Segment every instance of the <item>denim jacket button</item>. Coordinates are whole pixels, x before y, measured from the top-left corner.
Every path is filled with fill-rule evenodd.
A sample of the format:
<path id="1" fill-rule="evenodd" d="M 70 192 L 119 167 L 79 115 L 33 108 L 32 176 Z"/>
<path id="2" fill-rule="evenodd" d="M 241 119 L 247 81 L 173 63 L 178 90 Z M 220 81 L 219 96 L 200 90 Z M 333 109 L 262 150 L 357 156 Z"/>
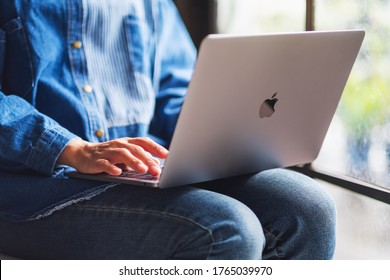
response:
<path id="1" fill-rule="evenodd" d="M 82 42 L 77 40 L 78 41 L 74 41 L 72 45 L 74 49 L 80 49 L 82 46 Z"/>
<path id="2" fill-rule="evenodd" d="M 104 133 L 105 132 L 101 129 L 97 130 L 95 133 L 96 137 L 101 138 L 103 137 Z"/>
<path id="3" fill-rule="evenodd" d="M 94 90 L 93 89 L 90 85 L 86 85 L 83 87 L 83 91 L 87 93 L 90 93 Z"/>

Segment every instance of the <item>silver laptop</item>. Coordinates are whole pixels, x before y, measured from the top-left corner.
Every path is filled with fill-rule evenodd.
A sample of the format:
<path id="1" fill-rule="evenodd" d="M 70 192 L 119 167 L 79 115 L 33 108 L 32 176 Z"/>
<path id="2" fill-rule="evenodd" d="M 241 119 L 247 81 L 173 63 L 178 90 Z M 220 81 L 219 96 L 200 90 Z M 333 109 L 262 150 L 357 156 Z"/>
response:
<path id="1" fill-rule="evenodd" d="M 202 43 L 194 73 L 177 124 L 170 147 L 170 153 L 164 164 L 160 178 L 151 178 L 147 173 L 138 178 L 133 175 L 110 176 L 106 174 L 88 175 L 72 172 L 69 176 L 88 179 L 167 188 L 253 173 L 273 168 L 291 166 L 311 162 L 317 157 L 364 37 L 364 31 L 360 30 L 344 31 L 308 32 L 244 36 L 228 35 L 209 35 Z"/>

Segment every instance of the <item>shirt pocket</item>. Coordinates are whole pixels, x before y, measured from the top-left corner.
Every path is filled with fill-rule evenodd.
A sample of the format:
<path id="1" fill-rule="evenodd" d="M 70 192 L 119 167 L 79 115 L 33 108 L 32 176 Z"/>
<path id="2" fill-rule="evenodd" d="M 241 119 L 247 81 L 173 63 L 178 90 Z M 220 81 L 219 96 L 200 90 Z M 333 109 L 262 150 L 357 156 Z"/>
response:
<path id="1" fill-rule="evenodd" d="M 8 22 L 0 27 L 0 31 L 2 40 L 0 43 L 0 72 L 2 79 L 1 88 L 3 92 L 23 96 L 29 92 L 34 85 L 33 78 L 33 70 L 30 50 L 27 42 L 27 38 L 20 18 L 16 18 Z"/>
<path id="2" fill-rule="evenodd" d="M 151 69 L 151 35 L 151 31 L 149 27 L 145 21 L 138 17 L 134 15 L 129 15 L 124 20 L 127 44 L 130 55 L 131 64 L 133 68 L 133 71 L 148 74 Z"/>

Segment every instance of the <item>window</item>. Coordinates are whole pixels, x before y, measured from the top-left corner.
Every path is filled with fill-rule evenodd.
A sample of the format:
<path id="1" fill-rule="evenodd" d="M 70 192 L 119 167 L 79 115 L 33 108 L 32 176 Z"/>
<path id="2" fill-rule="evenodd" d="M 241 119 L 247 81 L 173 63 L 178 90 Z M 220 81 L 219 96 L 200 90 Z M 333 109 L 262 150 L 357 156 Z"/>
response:
<path id="1" fill-rule="evenodd" d="M 333 0 L 316 0 L 316 20 L 315 25 L 317 30 L 336 29 L 347 29 L 360 28 L 366 30 L 366 36 L 360 53 L 345 89 L 337 112 L 319 158 L 315 163 L 316 167 L 343 174 L 386 188 L 390 188 L 390 101 L 390 22 L 387 17 L 390 12 L 390 0 L 369 0 L 361 1 L 345 0 L 341 1 Z"/>
<path id="2" fill-rule="evenodd" d="M 217 27 L 219 32 L 224 33 L 255 33 L 297 31 L 301 31 L 305 29 L 305 0 L 291 0 L 287 1 L 283 0 L 275 0 L 271 1 L 263 0 L 242 0 L 238 1 L 234 0 L 218 0 L 218 10 Z"/>
<path id="3" fill-rule="evenodd" d="M 366 37 L 359 55 L 345 89 L 337 111 L 319 156 L 313 164 L 314 168 L 335 174 L 343 175 L 377 185 L 384 189 L 390 187 L 390 77 L 390 22 L 387 17 L 390 13 L 390 0 L 366 0 L 362 1 L 346 0 L 315 0 L 314 26 L 316 30 L 349 29 L 365 29 Z M 306 2 L 313 2 L 302 0 L 279 1 L 255 0 L 218 0 L 218 31 L 222 33 L 258 33 L 300 31 L 305 30 L 306 8 Z"/>

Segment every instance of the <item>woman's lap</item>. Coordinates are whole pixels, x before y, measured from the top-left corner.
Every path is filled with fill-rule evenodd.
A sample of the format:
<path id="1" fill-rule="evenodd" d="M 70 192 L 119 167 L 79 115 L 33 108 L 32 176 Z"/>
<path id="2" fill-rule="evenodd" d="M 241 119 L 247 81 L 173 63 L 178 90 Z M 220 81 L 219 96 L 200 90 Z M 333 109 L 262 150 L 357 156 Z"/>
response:
<path id="1" fill-rule="evenodd" d="M 121 185 L 110 189 L 92 199 L 74 204 L 47 217 L 35 221 L 18 223 L 0 222 L 1 228 L 8 228 L 0 233 L 0 246 L 4 251 L 21 258 L 90 259 L 179 259 L 236 258 L 240 259 L 261 257 L 262 235 L 261 226 L 254 214 L 245 206 L 232 198 L 212 192 L 196 188 L 186 187 L 167 190 L 162 190 L 133 186 Z M 255 246 L 261 246 L 254 251 Z"/>
<path id="2" fill-rule="evenodd" d="M 299 174 L 279 169 L 262 172 L 256 175 L 234 178 L 201 184 L 194 187 L 182 187 L 163 190 L 121 185 L 108 190 L 92 199 L 74 204 L 47 217 L 28 222 L 16 223 L 1 221 L 0 246 L 5 252 L 22 258 L 119 259 L 242 259 L 269 258 L 331 258 L 334 247 L 334 207 L 332 201 L 314 181 Z"/>

